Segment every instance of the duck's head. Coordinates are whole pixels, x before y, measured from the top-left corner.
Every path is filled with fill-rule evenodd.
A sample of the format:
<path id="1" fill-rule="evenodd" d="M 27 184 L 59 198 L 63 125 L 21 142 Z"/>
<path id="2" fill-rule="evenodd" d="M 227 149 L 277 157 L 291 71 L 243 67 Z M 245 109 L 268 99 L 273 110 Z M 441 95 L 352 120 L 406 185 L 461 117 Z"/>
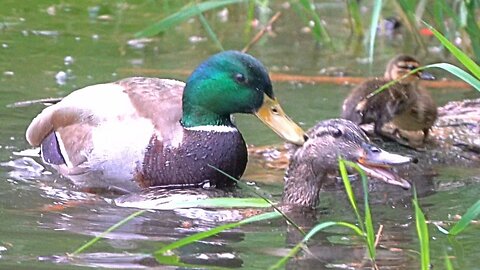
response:
<path id="1" fill-rule="evenodd" d="M 328 176 L 338 174 L 338 159 L 339 157 L 356 163 L 370 176 L 383 181 L 389 184 L 400 186 L 405 189 L 410 188 L 410 183 L 399 176 L 390 169 L 393 166 L 404 164 L 414 161 L 413 158 L 387 152 L 371 144 L 369 139 L 365 134 L 357 125 L 350 121 L 345 119 L 332 119 L 320 122 L 306 133 L 309 138 L 302 147 L 298 147 L 291 158 L 290 163 L 285 179 L 285 188 L 283 198 L 283 203 L 290 205 L 298 205 L 308 207 L 312 207 L 316 205 L 318 201 L 318 193 L 326 180 L 328 180 Z"/>
<path id="2" fill-rule="evenodd" d="M 266 68 L 255 58 L 247 54 L 236 51 L 225 51 L 212 56 L 198 66 L 193 72 L 187 81 L 183 96 L 183 111 L 182 124 L 186 127 L 209 125 L 232 125 L 230 115 L 234 113 L 247 113 L 254 114 L 263 122 L 283 138 L 292 143 L 299 145 L 303 144 L 305 139 L 303 130 L 285 114 L 274 95 L 271 82 Z"/>
<path id="3" fill-rule="evenodd" d="M 389 61 L 387 65 L 384 77 L 389 80 L 395 80 L 400 78 L 411 71 L 421 66 L 418 60 L 410 56 L 406 55 L 398 55 Z M 436 78 L 431 74 L 424 71 L 418 71 L 414 73 L 401 80 L 401 83 L 405 84 L 414 82 L 420 79 L 427 80 L 433 80 Z"/>

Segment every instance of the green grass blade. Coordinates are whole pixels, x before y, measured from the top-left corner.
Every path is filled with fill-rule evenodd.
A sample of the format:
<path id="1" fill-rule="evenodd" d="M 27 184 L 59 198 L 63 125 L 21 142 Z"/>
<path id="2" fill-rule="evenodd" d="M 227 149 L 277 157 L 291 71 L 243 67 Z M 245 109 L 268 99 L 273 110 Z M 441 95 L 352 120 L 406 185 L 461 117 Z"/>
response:
<path id="1" fill-rule="evenodd" d="M 302 248 L 304 244 L 305 243 L 301 242 L 299 243 L 291 249 L 287 255 L 283 257 L 273 265 L 270 268 L 269 266 L 269 270 L 279 269 L 280 268 L 285 264 L 286 264 L 288 260 L 297 254 Z"/>
<path id="2" fill-rule="evenodd" d="M 309 16 L 314 22 L 313 31 L 314 37 L 315 37 L 317 41 L 322 42 L 329 44 L 332 42 L 327 30 L 325 28 L 321 22 L 321 20 L 316 11 L 313 3 L 309 0 L 299 0 L 299 2 L 303 7 L 306 11 Z"/>
<path id="3" fill-rule="evenodd" d="M 326 221 L 328 222 L 323 222 L 317 225 L 311 229 L 308 233 L 297 245 L 292 248 L 288 254 L 279 260 L 276 264 L 272 265 L 269 269 L 278 269 L 284 265 L 290 258 L 294 256 L 304 247 L 306 242 L 317 233 L 329 227 L 334 226 L 341 226 L 352 229 L 354 232 L 360 236 L 364 235 L 361 229 L 353 224 L 345 222 L 340 222 Z"/>
<path id="4" fill-rule="evenodd" d="M 69 255 L 73 256 L 77 255 L 89 248 L 101 239 L 103 238 L 109 233 L 117 229 L 131 220 L 136 217 L 146 212 L 148 210 L 141 210 L 136 212 L 135 212 L 123 219 L 118 222 L 99 235 L 77 249 L 72 253 Z"/>
<path id="5" fill-rule="evenodd" d="M 478 24 L 478 8 L 480 8 L 480 1 L 469 0 L 471 1 L 464 1 L 462 2 L 465 6 L 467 14 L 466 15 L 466 25 L 465 30 L 468 34 L 470 38 L 471 44 L 477 61 L 480 61 L 480 28 Z"/>
<path id="6" fill-rule="evenodd" d="M 279 213 L 283 216 L 283 218 L 301 233 L 305 236 L 305 233 L 301 227 L 297 225 L 294 221 L 275 204 L 263 195 L 259 193 L 254 189 L 242 182 L 237 179 L 236 179 L 228 174 L 212 165 L 208 164 L 208 166 L 216 170 L 229 178 L 237 183 L 240 187 L 245 189 L 258 196 L 267 202 L 273 208 Z"/>
<path id="7" fill-rule="evenodd" d="M 480 214 L 480 200 L 478 200 L 475 204 L 471 206 L 457 223 L 450 229 L 449 234 L 454 236 L 457 235 L 463 231 L 471 222 L 474 219 Z"/>
<path id="8" fill-rule="evenodd" d="M 375 261 L 376 254 L 375 247 L 375 231 L 373 225 L 373 221 L 369 204 L 368 185 L 368 178 L 364 171 L 356 163 L 349 161 L 344 161 L 347 165 L 355 169 L 359 174 L 362 182 L 364 201 L 364 206 L 365 212 L 364 216 L 365 224 L 364 231 L 366 235 L 367 245 L 369 251 L 369 255 L 372 261 Z"/>
<path id="9" fill-rule="evenodd" d="M 425 43 L 419 33 L 419 30 L 417 26 L 417 20 L 414 13 L 415 11 L 415 5 L 416 1 L 404 0 L 393 1 L 393 2 L 397 8 L 398 12 L 409 31 L 413 36 L 415 40 L 421 47 L 427 53 L 427 47 Z"/>
<path id="10" fill-rule="evenodd" d="M 258 208 L 264 208 L 271 207 L 270 203 L 266 202 L 263 198 L 235 198 L 228 197 L 224 198 L 210 198 L 199 200 L 180 202 L 175 202 L 173 207 L 177 209 L 184 208 L 190 208 L 194 207 L 207 208 L 247 208 L 251 207 Z"/>
<path id="11" fill-rule="evenodd" d="M 203 27 L 206 31 L 207 33 L 210 38 L 218 48 L 222 51 L 224 51 L 224 49 L 220 41 L 215 33 L 208 22 L 204 16 L 202 12 L 200 12 L 198 16 L 199 16 L 199 19 Z"/>
<path id="12" fill-rule="evenodd" d="M 434 1 L 433 4 L 433 17 L 437 28 L 438 27 L 439 28 L 441 32 L 446 33 L 445 23 L 445 19 L 443 6 L 447 4 L 446 3 L 442 1 Z"/>
<path id="13" fill-rule="evenodd" d="M 399 81 L 414 73 L 418 72 L 418 71 L 430 68 L 439 68 L 444 70 L 456 76 L 472 86 L 477 90 L 480 91 L 480 81 L 469 74 L 463 70 L 451 64 L 447 63 L 435 63 L 437 64 L 432 64 L 415 69 L 402 76 L 402 77 L 396 80 L 391 81 L 382 86 L 368 95 L 367 94 L 367 99 L 383 91 Z"/>
<path id="14" fill-rule="evenodd" d="M 445 254 L 445 269 L 448 270 L 454 270 L 452 263 L 450 259 L 450 258 L 446 252 Z"/>
<path id="15" fill-rule="evenodd" d="M 347 0 L 347 5 L 348 11 L 350 16 L 349 17 L 350 21 L 353 31 L 357 36 L 362 37 L 364 36 L 363 28 L 359 6 L 357 0 Z"/>
<path id="16" fill-rule="evenodd" d="M 239 3 L 247 1 L 248 0 L 213 0 L 195 4 L 197 5 L 187 5 L 177 12 L 157 22 L 135 34 L 136 38 L 153 36 L 160 33 L 172 28 L 182 22 L 190 18 L 198 15 L 206 11 L 222 7 L 227 5 Z"/>
<path id="17" fill-rule="evenodd" d="M 420 69 L 433 68 L 440 68 L 456 76 L 472 86 L 479 91 L 480 91 L 480 83 L 479 79 L 475 78 L 471 75 L 463 70 L 451 64 L 447 63 L 438 63 L 436 64 L 431 64 L 423 67 Z"/>
<path id="18" fill-rule="evenodd" d="M 348 177 L 348 173 L 346 168 L 346 164 L 348 161 L 341 158 L 339 158 L 339 167 L 340 173 L 344 186 L 347 196 L 356 216 L 357 220 L 362 231 L 365 232 L 365 230 L 363 220 L 360 215 L 353 191 Z"/>
<path id="19" fill-rule="evenodd" d="M 331 222 L 325 222 L 318 224 L 309 231 L 305 236 L 302 242 L 306 242 L 316 234 L 320 231 L 326 228 L 334 225 L 339 226 L 345 227 L 353 230 L 357 235 L 362 236 L 364 235 L 361 229 L 355 225 L 347 222 L 335 222 L 329 221 Z"/>
<path id="20" fill-rule="evenodd" d="M 198 241 L 217 234 L 223 231 L 237 227 L 245 224 L 267 220 L 281 217 L 281 214 L 277 212 L 269 212 L 247 218 L 238 222 L 221 225 L 211 229 L 207 231 L 200 232 L 183 238 L 173 242 L 165 246 L 154 252 L 155 258 L 161 262 L 164 258 L 166 253 L 171 251 Z"/>
<path id="21" fill-rule="evenodd" d="M 374 5 L 373 11 L 372 11 L 370 27 L 369 34 L 369 47 L 368 45 L 369 51 L 368 58 L 370 63 L 373 63 L 374 49 L 376 33 L 377 33 L 379 19 L 382 8 L 382 0 L 375 0 Z"/>
<path id="22" fill-rule="evenodd" d="M 414 189 L 414 197 L 413 201 L 415 212 L 415 216 L 416 228 L 420 244 L 421 264 L 421 270 L 430 270 L 430 257 L 429 236 L 428 227 L 425 218 L 424 214 L 419 206 L 415 188 Z"/>
<path id="23" fill-rule="evenodd" d="M 434 28 L 427 23 L 423 22 L 432 32 L 435 36 L 442 44 L 444 46 L 474 75 L 477 79 L 480 79 L 480 67 L 471 59 L 463 52 L 447 39 L 439 32 Z"/>

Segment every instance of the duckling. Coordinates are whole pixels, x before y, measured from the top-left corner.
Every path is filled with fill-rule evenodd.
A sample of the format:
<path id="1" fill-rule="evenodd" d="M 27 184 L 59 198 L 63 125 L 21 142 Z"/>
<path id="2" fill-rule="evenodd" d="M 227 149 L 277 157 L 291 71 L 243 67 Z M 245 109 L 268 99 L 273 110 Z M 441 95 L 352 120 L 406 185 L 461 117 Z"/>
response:
<path id="1" fill-rule="evenodd" d="M 243 137 L 231 120 L 231 114 L 236 113 L 254 114 L 287 141 L 301 145 L 305 140 L 303 130 L 284 113 L 274 94 L 268 72 L 261 62 L 247 54 L 236 51 L 225 51 L 212 56 L 198 66 L 185 83 L 176 80 L 139 77 L 128 78 L 115 82 L 89 86 L 75 91 L 56 104 L 46 108 L 33 119 L 26 132 L 26 139 L 33 146 L 40 146 L 43 161 L 79 185 L 100 188 L 116 188 L 120 190 L 131 191 L 154 186 L 180 187 L 209 185 L 218 187 L 231 185 L 232 181 L 208 165 L 213 166 L 235 177 L 240 177 L 246 168 L 247 150 Z"/>
<path id="2" fill-rule="evenodd" d="M 432 126 L 437 116 L 437 107 L 433 99 L 428 91 L 417 86 L 419 79 L 430 80 L 435 79 L 432 75 L 424 71 L 419 71 L 406 77 L 378 94 L 371 96 L 369 95 L 380 87 L 389 82 L 400 78 L 412 70 L 417 68 L 421 65 L 415 58 L 405 55 L 400 55 L 389 61 L 383 78 L 376 78 L 365 82 L 354 88 L 343 102 L 341 117 L 352 121 L 358 124 L 374 123 L 374 132 L 380 136 L 392 139 L 392 136 L 383 132 L 382 127 L 387 123 L 391 121 L 401 129 L 407 130 L 424 131 L 424 142 L 428 135 L 429 130 Z M 397 137 L 393 137 L 393 139 L 401 142 Z"/>
<path id="3" fill-rule="evenodd" d="M 437 118 L 438 112 L 437 105 L 428 91 L 423 88 L 418 88 L 416 92 L 416 100 L 414 104 L 402 113 L 395 117 L 392 122 L 396 126 L 395 132 L 400 134 L 400 130 L 412 131 L 416 131 L 421 130 L 423 133 L 423 143 L 426 143 L 429 133 L 433 125 Z"/>
<path id="4" fill-rule="evenodd" d="M 356 163 L 370 176 L 393 185 L 397 185 L 405 189 L 410 188 L 410 183 L 390 170 L 392 166 L 400 165 L 415 162 L 414 158 L 404 156 L 387 152 L 370 143 L 369 139 L 359 126 L 349 120 L 341 119 L 333 119 L 319 122 L 307 132 L 308 139 L 303 146 L 297 147 L 290 159 L 290 163 L 284 178 L 285 184 L 282 200 L 283 205 L 297 206 L 309 208 L 315 207 L 318 203 L 320 190 L 324 184 L 331 181 L 331 176 L 338 175 L 338 156 Z"/>

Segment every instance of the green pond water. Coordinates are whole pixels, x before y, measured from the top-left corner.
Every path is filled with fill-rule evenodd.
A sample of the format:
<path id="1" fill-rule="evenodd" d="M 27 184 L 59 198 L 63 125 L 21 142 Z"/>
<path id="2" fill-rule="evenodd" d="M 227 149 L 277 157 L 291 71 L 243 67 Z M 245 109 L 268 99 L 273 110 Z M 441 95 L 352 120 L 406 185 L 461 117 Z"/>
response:
<path id="1" fill-rule="evenodd" d="M 44 105 L 13 107 L 7 105 L 18 101 L 63 96 L 86 85 L 110 81 L 133 75 L 158 76 L 185 80 L 187 76 L 175 71 L 189 72 L 204 59 L 218 51 L 213 42 L 208 41 L 206 33 L 197 19 L 190 20 L 147 42 L 132 41 L 134 33 L 177 10 L 187 2 L 181 1 L 20 1 L 3 0 L 0 9 L 0 176 L 0 269 L 80 269 L 92 267 L 178 269 L 174 266 L 160 266 L 150 254 L 159 247 L 187 235 L 238 219 L 238 211 L 192 209 L 169 211 L 151 211 L 133 220 L 75 258 L 67 258 L 67 254 L 138 209 L 115 206 L 111 202 L 112 196 L 95 195 L 76 190 L 69 181 L 41 167 L 38 159 L 22 158 L 14 153 L 30 148 L 24 138 L 25 128 Z M 268 34 L 249 51 L 264 63 L 270 71 L 301 75 L 322 75 L 324 70 L 340 70 L 350 76 L 366 77 L 382 73 L 389 58 L 400 52 L 415 54 L 425 63 L 445 61 L 443 53 L 432 53 L 427 57 L 416 46 L 408 35 L 378 37 L 374 65 L 365 64 L 364 44 L 351 39 L 344 2 L 338 1 L 324 1 L 317 5 L 336 46 L 330 48 L 316 44 L 310 34 L 302 32 L 303 22 L 293 9 L 281 3 L 273 4 L 273 11 L 281 10 L 283 14 L 275 25 L 272 34 Z M 284 221 L 278 220 L 245 226 L 178 250 L 183 262 L 201 268 L 219 267 L 253 269 L 266 269 L 286 254 L 295 241 Z M 383 238 L 378 249 L 378 259 L 381 269 L 419 269 L 418 243 L 409 192 L 392 190 L 392 199 L 380 201 L 372 206 L 376 226 L 384 224 Z M 480 171 L 476 168 L 463 168 L 441 165 L 433 168 L 437 174 L 433 177 L 415 179 L 422 190 L 420 203 L 429 220 L 439 221 L 451 220 L 453 215 L 462 213 L 480 197 Z M 307 84 L 299 82 L 274 82 L 274 89 L 285 111 L 306 129 L 320 120 L 339 116 L 341 102 L 352 86 L 333 84 Z M 320 235 L 310 242 L 310 254 L 304 253 L 287 264 L 286 269 L 351 269 L 361 267 L 366 248 L 347 231 L 334 230 Z M 448 253 L 457 269 L 477 269 L 480 264 L 479 225 L 473 225 L 457 238 L 449 240 L 430 225 L 432 262 L 436 269 L 443 269 L 444 255 Z M 226 49 L 241 49 L 257 30 L 247 31 L 246 6 L 236 4 L 220 14 L 218 10 L 204 14 Z M 283 171 L 263 168 L 259 160 L 251 159 L 245 178 L 273 195 L 273 199 L 278 201 L 282 190 Z M 324 192 L 317 220 L 353 221 L 354 216 L 342 192 Z M 280 139 L 253 116 L 237 116 L 237 123 L 248 144 L 260 146 L 281 143 Z M 430 89 L 438 103 L 478 96 L 472 89 L 436 89 Z M 432 40 L 428 45 L 433 52 L 438 50 L 437 44 Z M 369 21 L 370 8 L 365 6 L 365 24 Z M 387 7 L 384 14 L 395 15 L 394 10 Z M 434 71 L 440 77 L 447 76 L 439 71 Z"/>

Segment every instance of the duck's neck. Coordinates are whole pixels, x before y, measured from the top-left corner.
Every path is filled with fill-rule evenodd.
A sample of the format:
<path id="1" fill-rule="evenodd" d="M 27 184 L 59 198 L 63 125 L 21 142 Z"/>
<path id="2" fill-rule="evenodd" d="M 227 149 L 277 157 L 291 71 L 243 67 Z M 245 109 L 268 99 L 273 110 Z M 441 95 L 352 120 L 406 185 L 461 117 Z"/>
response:
<path id="1" fill-rule="evenodd" d="M 220 115 L 200 106 L 196 106 L 188 105 L 186 107 L 184 102 L 183 113 L 181 121 L 183 126 L 189 128 L 189 127 L 206 126 L 222 126 L 235 127 L 231 120 L 230 115 Z"/>
<path id="2" fill-rule="evenodd" d="M 322 180 L 325 175 L 323 173 L 319 175 L 314 172 L 310 164 L 304 163 L 299 164 L 293 161 L 286 173 L 285 178 L 285 185 L 282 200 L 283 205 L 304 207 L 309 208 L 314 208 L 319 203 L 319 194 L 321 187 Z"/>
<path id="3" fill-rule="evenodd" d="M 221 99 L 222 97 L 210 90 L 212 86 L 205 80 L 197 79 L 196 77 L 200 71 L 196 71 L 189 79 L 184 90 L 182 100 L 182 109 L 183 113 L 181 121 L 182 125 L 188 128 L 202 126 L 225 126 L 234 127 L 234 126 L 231 120 L 229 111 L 232 111 L 232 108 L 225 109 Z M 207 89 L 211 91 L 200 91 L 203 89 Z"/>

